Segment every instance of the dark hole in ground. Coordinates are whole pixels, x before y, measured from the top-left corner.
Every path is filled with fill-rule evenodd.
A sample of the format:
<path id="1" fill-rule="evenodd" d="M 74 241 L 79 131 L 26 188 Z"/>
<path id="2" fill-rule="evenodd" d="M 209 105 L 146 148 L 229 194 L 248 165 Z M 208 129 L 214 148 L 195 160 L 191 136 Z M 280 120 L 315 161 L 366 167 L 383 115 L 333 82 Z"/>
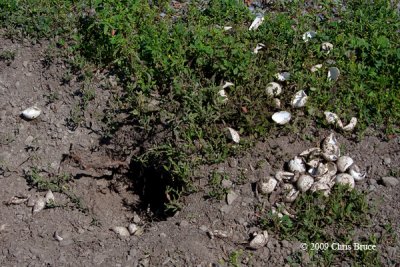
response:
<path id="1" fill-rule="evenodd" d="M 132 160 L 130 168 L 130 172 L 129 176 L 131 180 L 134 193 L 140 197 L 140 201 L 139 205 L 135 207 L 141 212 L 145 212 L 152 220 L 164 220 L 168 217 L 172 216 L 174 213 L 166 209 L 166 203 L 168 203 L 168 199 L 166 195 L 166 190 L 171 180 L 170 175 L 163 168 L 159 162 L 153 162 L 149 164 L 144 164 L 141 162 L 136 160 Z"/>

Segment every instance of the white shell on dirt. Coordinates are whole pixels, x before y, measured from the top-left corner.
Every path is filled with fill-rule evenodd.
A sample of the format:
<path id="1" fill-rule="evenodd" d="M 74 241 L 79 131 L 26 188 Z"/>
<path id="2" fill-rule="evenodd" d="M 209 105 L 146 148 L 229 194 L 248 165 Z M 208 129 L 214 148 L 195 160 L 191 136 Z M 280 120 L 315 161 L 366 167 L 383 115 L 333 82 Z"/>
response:
<path id="1" fill-rule="evenodd" d="M 295 190 L 297 189 L 293 189 L 289 191 L 285 197 L 285 202 L 294 202 L 295 200 L 298 196 L 300 192 L 301 191 Z"/>
<path id="2" fill-rule="evenodd" d="M 323 67 L 323 64 L 318 64 L 311 67 L 311 72 L 316 72 Z"/>
<path id="3" fill-rule="evenodd" d="M 261 25 L 264 20 L 264 17 L 256 17 L 253 21 L 249 28 L 249 30 L 257 30 L 260 25 Z"/>
<path id="4" fill-rule="evenodd" d="M 332 177 L 333 176 L 337 174 L 337 166 L 336 164 L 332 162 L 328 162 L 326 165 L 328 170 L 327 173 L 328 175 Z"/>
<path id="5" fill-rule="evenodd" d="M 51 190 L 48 190 L 48 191 L 45 196 L 45 199 L 46 203 L 50 203 L 55 201 L 55 199 L 54 195 Z"/>
<path id="6" fill-rule="evenodd" d="M 314 182 L 314 178 L 308 175 L 301 175 L 297 181 L 296 186 L 297 184 L 297 188 L 302 192 L 305 192 L 309 190 Z"/>
<path id="7" fill-rule="evenodd" d="M 286 192 L 288 192 L 292 190 L 293 188 L 294 190 L 294 185 L 290 183 L 284 183 L 282 187 L 282 189 Z"/>
<path id="8" fill-rule="evenodd" d="M 130 235 L 130 234 L 129 230 L 125 227 L 119 226 L 115 226 L 117 227 L 113 227 L 111 230 L 120 236 L 125 237 L 131 236 Z"/>
<path id="9" fill-rule="evenodd" d="M 29 207 L 33 207 L 35 204 L 37 200 L 37 196 L 30 196 L 27 201 L 27 206 Z"/>
<path id="10" fill-rule="evenodd" d="M 289 112 L 285 111 L 279 111 L 281 112 L 277 112 L 272 115 L 272 120 L 281 125 L 283 125 L 289 122 L 291 118 L 291 114 Z"/>
<path id="11" fill-rule="evenodd" d="M 348 169 L 349 174 L 353 177 L 355 181 L 359 181 L 363 180 L 366 176 L 366 172 L 361 170 L 358 165 L 354 164 L 351 167 L 350 165 L 349 171 Z"/>
<path id="12" fill-rule="evenodd" d="M 66 238 L 64 237 L 66 234 L 65 232 L 61 231 L 55 231 L 54 235 L 53 235 L 56 240 L 61 242 L 62 241 Z"/>
<path id="13" fill-rule="evenodd" d="M 291 103 L 293 107 L 298 108 L 304 107 L 307 101 L 308 96 L 306 94 L 304 90 L 299 90 L 294 96 Z"/>
<path id="14" fill-rule="evenodd" d="M 277 96 L 281 94 L 282 93 L 282 89 L 281 85 L 275 82 L 272 82 L 268 84 L 267 83 L 266 92 L 269 96 Z"/>
<path id="15" fill-rule="evenodd" d="M 323 42 L 321 46 L 322 50 L 326 52 L 328 55 L 330 52 L 333 48 L 333 44 L 332 44 L 328 42 Z"/>
<path id="16" fill-rule="evenodd" d="M 258 234 L 256 233 L 253 238 L 250 242 L 249 244 L 251 248 L 256 249 L 263 247 L 267 244 L 268 240 L 268 233 L 267 231 L 263 231 L 263 232 Z"/>
<path id="17" fill-rule="evenodd" d="M 317 32 L 313 31 L 309 31 L 305 33 L 304 33 L 302 37 L 303 41 L 306 42 L 307 42 L 313 38 L 317 35 Z"/>
<path id="18" fill-rule="evenodd" d="M 129 223 L 128 230 L 131 235 L 133 235 L 139 228 L 136 224 L 132 223 L 130 225 Z"/>
<path id="19" fill-rule="evenodd" d="M 339 78 L 340 72 L 338 68 L 336 67 L 330 67 L 328 71 L 328 75 L 327 76 L 329 81 L 335 81 Z"/>
<path id="20" fill-rule="evenodd" d="M 230 30 L 234 27 L 230 26 L 225 26 L 222 28 L 226 31 Z"/>
<path id="21" fill-rule="evenodd" d="M 45 198 L 41 197 L 38 197 L 33 207 L 33 212 L 35 213 L 39 212 L 44 209 L 46 205 L 46 201 Z"/>
<path id="22" fill-rule="evenodd" d="M 348 125 L 344 126 L 342 129 L 345 131 L 352 131 L 355 127 L 357 123 L 357 118 L 353 117 L 352 117 Z"/>
<path id="23" fill-rule="evenodd" d="M 288 181 L 293 179 L 294 177 L 294 173 L 290 172 L 280 171 L 278 171 L 275 175 L 276 180 L 281 181 Z"/>
<path id="24" fill-rule="evenodd" d="M 272 193 L 275 189 L 277 184 L 278 183 L 276 179 L 272 177 L 270 177 L 265 181 L 259 181 L 258 186 L 258 191 L 262 194 L 268 194 Z"/>
<path id="25" fill-rule="evenodd" d="M 281 72 L 283 73 L 279 73 L 275 74 L 275 77 L 280 81 L 285 81 L 289 80 L 291 75 L 290 74 L 289 72 Z"/>
<path id="26" fill-rule="evenodd" d="M 224 89 L 231 86 L 234 86 L 234 84 L 230 82 L 225 82 L 225 83 L 222 87 L 222 89 Z"/>
<path id="27" fill-rule="evenodd" d="M 336 138 L 332 132 L 330 135 L 323 140 L 322 145 L 322 149 L 323 153 L 322 154 L 326 161 L 335 161 L 339 158 L 340 154 L 340 149 L 338 144 Z"/>
<path id="28" fill-rule="evenodd" d="M 228 101 L 228 97 L 226 91 L 223 89 L 219 91 L 218 94 L 221 98 L 222 103 L 224 103 Z"/>
<path id="29" fill-rule="evenodd" d="M 354 161 L 351 157 L 347 156 L 341 156 L 337 161 L 336 163 L 338 171 L 342 173 L 346 172 L 349 167 L 354 163 Z"/>
<path id="30" fill-rule="evenodd" d="M 343 127 L 343 125 L 340 119 L 337 114 L 333 113 L 334 112 L 325 111 L 324 113 L 326 121 L 330 124 L 335 124 L 341 128 Z"/>
<path id="31" fill-rule="evenodd" d="M 306 170 L 305 164 L 301 158 L 296 156 L 295 158 L 289 161 L 288 166 L 290 172 L 295 172 L 304 173 Z"/>
<path id="32" fill-rule="evenodd" d="M 37 118 L 41 114 L 41 110 L 35 106 L 31 107 L 30 107 L 22 111 L 21 114 L 24 118 L 31 120 Z"/>
<path id="33" fill-rule="evenodd" d="M 257 54 L 259 51 L 260 50 L 265 47 L 265 45 L 261 43 L 258 43 L 254 49 L 253 52 L 255 54 Z"/>
<path id="34" fill-rule="evenodd" d="M 239 143 L 240 139 L 239 133 L 235 130 L 229 127 L 227 129 L 227 134 L 228 138 L 232 140 L 233 142 L 238 143 Z"/>
<path id="35" fill-rule="evenodd" d="M 300 156 L 307 157 L 311 155 L 317 155 L 321 154 L 321 149 L 318 147 L 315 147 L 308 149 L 300 153 Z"/>
<path id="36" fill-rule="evenodd" d="M 349 186 L 352 190 L 355 186 L 355 183 L 354 178 L 350 175 L 346 173 L 343 173 L 336 175 L 336 183 L 344 185 L 349 185 Z"/>

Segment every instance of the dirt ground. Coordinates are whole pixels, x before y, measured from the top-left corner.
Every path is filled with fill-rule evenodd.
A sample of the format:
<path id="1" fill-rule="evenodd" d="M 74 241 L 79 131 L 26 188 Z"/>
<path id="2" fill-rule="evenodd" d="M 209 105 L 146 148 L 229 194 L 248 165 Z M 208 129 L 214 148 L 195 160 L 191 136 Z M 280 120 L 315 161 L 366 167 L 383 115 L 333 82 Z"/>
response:
<path id="1" fill-rule="evenodd" d="M 260 230 L 256 224 L 258 217 L 255 208 L 261 204 L 255 193 L 254 185 L 260 178 L 282 168 L 284 163 L 302 151 L 313 146 L 328 134 L 327 130 L 312 131 L 315 142 L 304 141 L 297 135 L 271 137 L 237 158 L 231 158 L 224 163 L 213 166 L 204 166 L 196 172 L 195 183 L 199 191 L 184 198 L 184 208 L 173 216 L 162 221 L 150 220 L 151 212 L 143 207 L 146 203 L 133 182 L 135 175 L 129 171 L 129 156 L 123 155 L 117 159 L 112 157 L 110 153 L 116 146 L 114 142 L 106 143 L 101 139 L 104 126 L 101 121 L 114 93 L 118 93 L 107 75 L 97 73 L 90 89 L 95 93 L 94 99 L 88 102 L 79 126 L 74 125 L 81 104 L 84 82 L 75 77 L 65 83 L 65 76 L 68 71 L 62 60 L 47 61 L 47 44 L 14 43 L 0 38 L 0 51 L 5 49 L 15 51 L 17 57 L 11 62 L 0 61 L 0 266 L 225 266 L 231 253 L 242 250 L 241 265 L 246 266 L 284 266 L 289 255 L 300 252 L 303 266 L 309 264 L 306 252 L 301 251 L 299 243 L 280 240 L 272 234 L 266 247 L 256 250 L 248 250 L 248 242 L 252 233 Z M 345 147 L 346 153 L 368 172 L 367 180 L 356 187 L 368 193 L 368 199 L 378 207 L 368 234 L 374 233 L 380 236 L 387 233 L 383 225 L 392 223 L 395 236 L 400 237 L 400 183 L 384 183 L 381 178 L 400 174 L 400 137 L 392 136 L 388 141 L 381 135 L 372 131 L 358 143 L 350 136 L 344 137 L 338 133 L 339 142 Z M 55 193 L 56 208 L 47 208 L 34 214 L 26 204 L 14 205 L 9 202 L 15 196 L 23 197 L 46 194 L 31 187 L 27 181 L 26 174 L 35 167 L 42 176 L 49 178 L 65 172 L 73 174 L 75 178 L 68 185 L 79 201 L 72 202 L 65 194 Z M 232 203 L 207 199 L 206 185 L 210 171 L 225 171 L 232 179 L 232 189 L 237 196 Z M 391 243 L 377 246 L 384 266 L 396 266 L 400 265 L 399 246 Z M 133 221 L 143 229 L 130 237 L 121 237 L 109 229 L 118 226 L 128 226 Z M 21 110 L 36 104 L 43 112 L 36 120 L 28 121 L 20 117 Z M 255 169 L 254 163 L 266 159 L 266 164 L 260 169 Z M 127 126 L 120 132 L 119 141 L 131 129 Z M 58 241 L 54 236 L 56 232 L 64 240 Z M 160 198 L 159 192 L 155 191 L 154 198 Z M 247 179 L 239 180 L 239 176 L 244 174 Z"/>

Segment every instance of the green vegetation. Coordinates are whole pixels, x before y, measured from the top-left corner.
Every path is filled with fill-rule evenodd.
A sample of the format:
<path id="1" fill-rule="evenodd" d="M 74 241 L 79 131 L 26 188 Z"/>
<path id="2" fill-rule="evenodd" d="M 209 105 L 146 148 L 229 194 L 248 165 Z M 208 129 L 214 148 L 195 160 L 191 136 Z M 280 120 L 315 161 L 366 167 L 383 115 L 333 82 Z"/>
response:
<path id="1" fill-rule="evenodd" d="M 53 192 L 57 192 L 65 194 L 70 200 L 74 207 L 83 212 L 87 212 L 87 209 L 82 202 L 81 198 L 76 195 L 70 188 L 69 183 L 71 181 L 71 177 L 67 174 L 62 174 L 46 178 L 42 176 L 37 168 L 33 168 L 24 175 L 26 179 L 28 184 L 33 187 L 40 191 L 46 191 L 50 190 Z M 50 203 L 46 206 L 50 208 L 52 207 L 56 207 L 55 203 Z"/>
<path id="2" fill-rule="evenodd" d="M 318 9 L 308 8 L 304 13 L 304 1 L 278 1 L 270 6 L 274 12 L 268 12 L 262 25 L 255 31 L 247 30 L 255 16 L 240 2 L 224 0 L 211 0 L 207 5 L 200 1 L 194 1 L 177 11 L 166 1 L 150 1 L 82 0 L 2 0 L 0 4 L 0 24 L 10 38 L 51 38 L 55 46 L 61 49 L 73 72 L 81 74 L 85 78 L 98 69 L 109 69 L 118 75 L 119 84 L 124 87 L 126 93 L 115 108 L 129 111 L 129 121 L 152 146 L 135 160 L 147 168 L 157 168 L 157 172 L 168 173 L 160 178 L 168 191 L 167 198 L 174 201 L 173 208 L 177 210 L 180 193 L 193 191 L 191 171 L 200 164 L 218 163 L 274 131 L 298 131 L 307 125 L 327 126 L 322 112 L 326 110 L 335 112 L 346 121 L 353 116 L 359 118 L 358 130 L 360 134 L 369 126 L 384 130 L 388 133 L 399 133 L 400 109 L 400 76 L 399 15 L 389 1 L 378 0 L 372 5 L 360 0 L 347 2 L 342 5 L 341 1 L 323 1 Z M 277 110 L 265 92 L 266 85 L 275 79 L 274 74 L 281 71 L 290 71 L 291 80 L 283 83 L 282 108 L 292 112 L 294 119 L 289 126 L 280 127 L 272 123 L 270 117 Z M 289 105 L 294 92 L 303 88 L 310 97 L 304 115 Z M 227 140 L 224 130 L 227 126 L 238 130 L 243 138 L 238 146 Z M 329 66 L 337 66 L 341 72 L 338 82 L 328 82 L 326 73 Z M 228 101 L 224 104 L 217 94 L 226 80 L 236 85 L 227 89 Z M 302 40 L 302 33 L 314 29 L 318 35 L 307 43 Z M 328 55 L 321 50 L 321 42 L 330 41 L 335 47 Z M 79 106 L 71 116 L 72 127 L 77 127 L 80 122 Z M 110 129 L 107 133 L 109 138 L 117 129 L 117 123 L 108 117 Z M 314 74 L 310 72 L 311 65 L 324 64 L 322 69 Z M 257 54 L 251 53 L 259 42 L 267 46 Z M 83 107 L 93 95 L 89 93 L 83 100 Z M 232 26 L 232 30 L 224 30 L 222 26 Z M 153 138 L 161 130 L 164 135 Z M 71 78 L 67 74 L 65 82 Z"/>
<path id="3" fill-rule="evenodd" d="M 353 242 L 369 245 L 378 245 L 383 243 L 383 237 L 378 239 L 373 235 L 367 238 L 354 239 L 354 234 L 356 230 L 364 227 L 368 227 L 370 222 L 369 215 L 369 208 L 364 195 L 356 190 L 349 191 L 347 187 L 341 186 L 335 186 L 329 197 L 326 197 L 322 194 L 304 194 L 295 201 L 293 208 L 296 212 L 296 218 L 290 218 L 287 214 L 280 218 L 275 214 L 268 212 L 260 221 L 262 227 L 276 234 L 281 238 L 287 240 L 297 240 L 306 244 L 312 261 L 316 264 L 326 266 L 339 263 L 341 257 L 350 257 L 360 265 L 379 266 L 380 262 L 378 257 L 379 249 L 361 251 L 345 249 L 345 245 L 353 247 Z M 340 250 L 338 246 L 331 248 L 332 244 L 338 244 L 343 245 Z M 315 244 L 322 244 L 322 247 L 315 247 Z M 326 248 L 323 244 L 327 244 Z"/>

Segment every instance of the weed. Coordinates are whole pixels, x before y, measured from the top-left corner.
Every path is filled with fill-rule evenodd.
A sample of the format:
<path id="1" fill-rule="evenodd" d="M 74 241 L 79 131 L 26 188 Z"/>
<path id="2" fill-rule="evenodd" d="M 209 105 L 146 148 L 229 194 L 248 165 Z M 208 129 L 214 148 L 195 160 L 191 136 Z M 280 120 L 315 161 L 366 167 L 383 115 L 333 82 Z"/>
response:
<path id="1" fill-rule="evenodd" d="M 15 51 L 5 50 L 4 50 L 0 52 L 0 61 L 5 61 L 7 65 L 10 65 L 13 60 L 15 59 L 15 55 L 16 55 Z"/>
<path id="2" fill-rule="evenodd" d="M 211 198 L 216 198 L 214 199 L 220 200 L 224 199 L 229 190 L 222 185 L 222 181 L 229 178 L 226 174 L 213 171 L 210 176 L 209 183 L 210 190 L 207 195 Z"/>
<path id="3" fill-rule="evenodd" d="M 313 250 L 311 244 L 320 243 L 324 243 L 331 244 L 335 243 L 351 245 L 353 240 L 352 232 L 355 227 L 360 228 L 368 226 L 368 206 L 364 195 L 355 190 L 349 191 L 347 187 L 341 186 L 335 186 L 329 197 L 326 197 L 322 194 L 303 194 L 294 204 L 293 208 L 297 214 L 295 218 L 291 218 L 285 214 L 281 219 L 276 215 L 269 212 L 261 221 L 261 225 L 265 228 L 279 235 L 282 239 L 291 240 L 296 240 L 308 244 L 309 252 L 314 262 L 325 265 L 329 265 L 337 261 L 341 256 L 347 257 L 343 251 L 328 248 L 325 250 Z M 350 254 L 355 262 L 367 264 L 371 263 L 378 264 L 377 251 L 357 251 L 353 250 Z M 368 244 L 377 244 L 377 242 L 372 240 L 363 240 L 359 243 Z"/>

